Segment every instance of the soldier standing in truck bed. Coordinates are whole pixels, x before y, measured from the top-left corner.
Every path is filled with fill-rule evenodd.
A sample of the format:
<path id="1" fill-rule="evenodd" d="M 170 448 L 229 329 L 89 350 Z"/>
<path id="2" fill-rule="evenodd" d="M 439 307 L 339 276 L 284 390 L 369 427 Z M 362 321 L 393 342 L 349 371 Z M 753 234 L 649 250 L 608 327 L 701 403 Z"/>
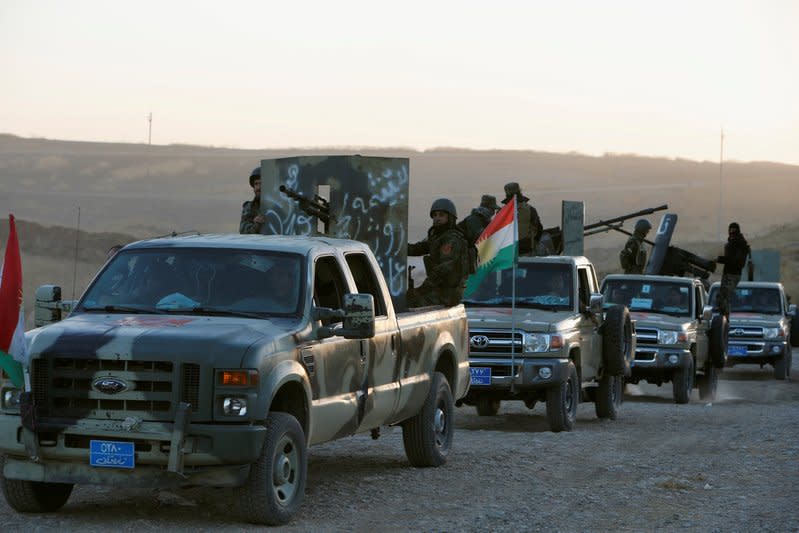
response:
<path id="1" fill-rule="evenodd" d="M 251 173 L 249 179 L 249 183 L 254 192 L 254 199 L 250 201 L 245 201 L 242 206 L 240 225 L 240 234 L 260 234 L 262 225 L 266 221 L 260 210 L 261 205 L 260 201 L 261 183 L 261 169 L 258 165 Z"/>
<path id="2" fill-rule="evenodd" d="M 457 213 L 454 203 L 445 197 L 434 201 L 430 210 L 430 217 L 434 221 L 425 240 L 408 245 L 408 256 L 423 256 L 427 277 L 419 288 L 409 289 L 407 301 L 409 307 L 418 307 L 430 305 L 439 305 L 454 306 L 461 302 L 466 280 L 469 274 L 469 263 L 468 244 L 464 236 L 456 227 Z"/>
<path id="3" fill-rule="evenodd" d="M 730 302 L 740 279 L 742 270 L 746 262 L 747 257 L 750 253 L 750 248 L 747 241 L 742 234 L 738 223 L 732 221 L 728 228 L 728 240 L 724 248 L 724 255 L 717 258 L 716 262 L 724 265 L 718 298 L 718 304 L 720 312 L 724 315 L 729 318 L 730 308 Z"/>
<path id="4" fill-rule="evenodd" d="M 519 255 L 535 255 L 534 251 L 538 245 L 543 231 L 543 227 L 536 209 L 529 202 L 529 198 L 523 195 L 518 182 L 510 182 L 505 185 L 504 189 L 506 197 L 501 203 L 506 204 L 510 202 L 514 196 L 517 198 L 517 214 L 519 238 Z"/>
<path id="5" fill-rule="evenodd" d="M 625 274 L 643 274 L 647 256 L 643 241 L 648 233 L 651 229 L 651 223 L 645 219 L 640 219 L 636 222 L 634 231 L 632 236 L 630 236 L 619 256 L 621 265 Z"/>

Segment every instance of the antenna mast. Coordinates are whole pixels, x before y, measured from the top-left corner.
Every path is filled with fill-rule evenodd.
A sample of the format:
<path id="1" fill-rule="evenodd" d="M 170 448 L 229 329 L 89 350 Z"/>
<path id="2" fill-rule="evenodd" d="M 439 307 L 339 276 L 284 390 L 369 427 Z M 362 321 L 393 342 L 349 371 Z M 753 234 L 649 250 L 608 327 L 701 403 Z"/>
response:
<path id="1" fill-rule="evenodd" d="M 719 200 L 718 223 L 718 238 L 723 241 L 724 235 L 722 232 L 722 220 L 724 207 L 723 204 L 723 164 L 724 142 L 724 138 L 723 127 L 720 134 L 720 151 L 719 174 Z"/>
<path id="2" fill-rule="evenodd" d="M 151 111 L 148 115 L 148 146 L 151 145 L 152 122 L 152 113 Z"/>

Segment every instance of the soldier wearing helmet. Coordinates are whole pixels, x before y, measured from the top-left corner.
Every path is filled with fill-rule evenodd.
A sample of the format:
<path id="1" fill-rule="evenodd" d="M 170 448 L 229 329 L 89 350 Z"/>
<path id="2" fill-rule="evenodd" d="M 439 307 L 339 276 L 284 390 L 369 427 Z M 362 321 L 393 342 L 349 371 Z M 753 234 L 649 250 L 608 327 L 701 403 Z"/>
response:
<path id="1" fill-rule="evenodd" d="M 621 264 L 625 274 L 642 274 L 646 263 L 647 254 L 643 245 L 645 237 L 651 229 L 651 223 L 645 219 L 640 219 L 636 222 L 633 234 L 627 241 L 625 246 L 619 256 Z"/>
<path id="2" fill-rule="evenodd" d="M 242 206 L 240 225 L 240 234 L 257 234 L 261 233 L 261 228 L 266 219 L 260 211 L 261 171 L 260 165 L 252 170 L 249 179 L 249 183 L 254 192 L 254 196 L 253 200 L 244 202 Z"/>
<path id="3" fill-rule="evenodd" d="M 529 202 L 529 198 L 523 195 L 518 182 L 509 182 L 504 187 L 506 197 L 501 203 L 506 204 L 516 197 L 517 203 L 517 214 L 519 238 L 519 255 L 535 255 L 535 251 L 541 238 L 543 231 L 543 227 L 536 209 Z"/>
<path id="4" fill-rule="evenodd" d="M 432 203 L 430 214 L 433 224 L 428 231 L 427 238 L 419 242 L 408 245 L 408 256 L 423 256 L 427 277 L 419 288 L 408 290 L 408 307 L 416 307 L 431 305 L 442 305 L 453 306 L 461 302 L 466 279 L 469 273 L 469 263 L 468 244 L 462 233 L 456 228 L 457 212 L 454 203 L 446 198 L 439 198 Z"/>

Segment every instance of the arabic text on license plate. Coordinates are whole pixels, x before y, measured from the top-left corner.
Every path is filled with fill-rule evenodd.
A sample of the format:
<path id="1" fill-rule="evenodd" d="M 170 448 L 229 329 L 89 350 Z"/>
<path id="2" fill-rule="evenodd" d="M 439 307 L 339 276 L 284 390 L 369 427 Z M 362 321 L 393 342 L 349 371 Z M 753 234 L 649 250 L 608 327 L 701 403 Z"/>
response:
<path id="1" fill-rule="evenodd" d="M 135 467 L 134 443 L 128 442 L 97 440 L 90 440 L 90 466 L 113 468 L 124 468 L 131 469 Z"/>
<path id="2" fill-rule="evenodd" d="M 729 345 L 728 348 L 728 355 L 746 355 L 747 353 L 747 347 L 744 345 Z"/>
<path id="3" fill-rule="evenodd" d="M 471 385 L 491 385 L 491 367 L 470 367 L 471 379 Z"/>

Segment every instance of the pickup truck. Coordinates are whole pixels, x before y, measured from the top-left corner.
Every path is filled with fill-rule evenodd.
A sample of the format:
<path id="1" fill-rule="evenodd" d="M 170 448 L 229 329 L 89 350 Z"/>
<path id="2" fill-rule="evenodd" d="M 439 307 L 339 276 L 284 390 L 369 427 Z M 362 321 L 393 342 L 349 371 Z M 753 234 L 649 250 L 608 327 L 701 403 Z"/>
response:
<path id="1" fill-rule="evenodd" d="M 717 388 L 719 371 L 724 365 L 725 321 L 723 315 L 713 316 L 711 307 L 707 306 L 707 299 L 704 287 L 699 279 L 685 277 L 645 275 L 611 274 L 602 281 L 605 307 L 623 305 L 629 308 L 635 326 L 637 346 L 628 382 L 636 384 L 642 380 L 660 386 L 671 381 L 675 403 L 684 404 L 689 402 L 693 388 L 698 386 L 700 399 L 714 400 Z"/>
<path id="2" fill-rule="evenodd" d="M 553 432 L 573 430 L 579 401 L 584 398 L 594 402 L 598 418 L 616 419 L 623 397 L 623 378 L 629 371 L 635 343 L 630 315 L 626 307 L 616 306 L 603 313 L 602 299 L 593 265 L 584 257 L 546 256 L 542 257 L 520 257 L 517 267 L 489 274 L 473 294 L 464 300 L 469 321 L 471 386 L 466 397 L 457 404 L 475 405 L 479 416 L 496 415 L 502 400 L 521 400 L 531 409 L 540 401 L 545 401 L 548 423 Z"/>
<path id="3" fill-rule="evenodd" d="M 0 383 L 0 484 L 10 506 L 20 512 L 54 512 L 66 504 L 75 483 L 154 487 L 191 486 L 236 487 L 238 510 L 244 519 L 259 524 L 285 524 L 303 501 L 307 474 L 307 446 L 367 431 L 377 438 L 380 426 L 402 425 L 405 452 L 412 466 L 438 466 L 445 462 L 452 443 L 454 402 L 469 389 L 467 317 L 463 305 L 396 312 L 375 258 L 368 246 L 356 241 L 327 238 L 248 235 L 197 235 L 146 240 L 126 246 L 103 267 L 65 320 L 29 332 L 31 392 L 22 393 L 7 380 Z"/>
<path id="4" fill-rule="evenodd" d="M 795 332 L 792 327 L 797 328 L 797 306 L 789 303 L 782 284 L 778 282 L 754 282 L 740 281 L 730 302 L 729 333 L 727 339 L 727 367 L 742 364 L 758 364 L 761 368 L 766 364 L 770 364 L 773 368 L 775 380 L 786 380 L 790 374 L 792 359 L 792 346 L 799 346 L 799 328 Z M 710 287 L 710 303 L 715 307 L 721 283 L 717 282 Z"/>

